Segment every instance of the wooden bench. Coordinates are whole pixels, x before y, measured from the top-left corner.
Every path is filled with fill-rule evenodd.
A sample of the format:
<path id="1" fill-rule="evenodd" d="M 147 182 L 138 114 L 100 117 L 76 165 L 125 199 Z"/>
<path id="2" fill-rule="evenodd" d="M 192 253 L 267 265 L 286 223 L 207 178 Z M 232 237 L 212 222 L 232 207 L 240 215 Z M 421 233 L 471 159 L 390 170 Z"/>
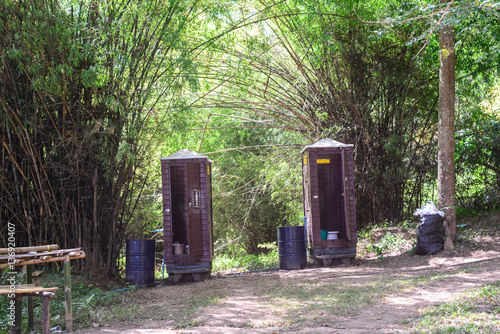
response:
<path id="1" fill-rule="evenodd" d="M 8 295 L 15 298 L 14 304 L 13 302 L 9 308 L 9 322 L 11 325 L 11 333 L 17 333 L 21 331 L 21 319 L 17 316 L 21 314 L 22 297 L 26 296 L 31 297 L 42 297 L 42 334 L 50 334 L 50 300 L 54 295 L 54 291 L 56 291 L 60 288 L 55 287 L 47 288 L 39 287 L 32 284 L 25 284 L 27 285 L 0 286 L 0 295 Z"/>
<path id="2" fill-rule="evenodd" d="M 47 325 L 47 330 L 49 329 L 48 325 L 50 322 L 50 299 L 58 289 L 57 287 L 45 288 L 32 285 L 32 265 L 58 261 L 64 261 L 65 291 L 66 329 L 70 333 L 73 328 L 72 310 L 70 266 L 70 260 L 86 257 L 85 253 L 81 248 L 67 249 L 60 250 L 58 245 L 46 245 L 40 246 L 9 248 L 0 248 L 0 269 L 5 268 L 10 268 L 11 270 L 16 266 L 26 266 L 27 280 L 27 284 L 19 285 L 14 285 L 17 287 L 15 293 L 16 305 L 19 304 L 16 309 L 16 321 L 20 321 L 18 325 L 12 327 L 11 333 L 21 334 L 21 320 L 20 302 L 23 296 L 28 296 L 28 329 L 33 330 L 33 304 L 32 297 L 39 297 L 43 298 L 42 302 L 43 308 L 43 326 Z M 12 294 L 10 287 L 9 285 L 7 294 Z"/>

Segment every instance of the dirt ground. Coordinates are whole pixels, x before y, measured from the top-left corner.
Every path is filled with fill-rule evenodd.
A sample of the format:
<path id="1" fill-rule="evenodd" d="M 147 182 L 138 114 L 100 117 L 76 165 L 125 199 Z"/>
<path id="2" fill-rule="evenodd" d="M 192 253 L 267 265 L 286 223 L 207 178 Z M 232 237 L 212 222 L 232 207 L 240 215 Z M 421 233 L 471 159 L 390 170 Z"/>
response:
<path id="1" fill-rule="evenodd" d="M 441 252 L 432 256 L 411 255 L 401 251 L 385 255 L 382 260 L 374 254 L 358 255 L 355 266 L 345 266 L 326 268 L 312 268 L 290 271 L 273 271 L 239 275 L 225 275 L 198 283 L 138 289 L 131 298 L 124 298 L 123 303 L 129 306 L 133 316 L 118 314 L 116 320 L 110 319 L 85 330 L 76 331 L 75 334 L 122 333 L 300 333 L 404 333 L 409 319 L 417 317 L 419 309 L 451 300 L 464 290 L 500 281 L 500 228 L 500 215 L 490 217 L 493 227 L 458 243 L 455 251 Z M 426 284 L 409 287 L 403 283 L 401 290 L 389 290 L 372 303 L 365 303 L 362 307 L 338 313 L 318 308 L 310 309 L 306 306 L 287 304 L 298 302 L 292 298 L 283 298 L 283 305 L 271 300 L 269 296 L 277 292 L 287 296 L 294 296 L 294 289 L 303 288 L 309 285 L 327 284 L 332 287 L 346 288 L 345 293 L 353 289 L 360 289 L 381 284 L 398 282 L 441 273 L 440 279 L 429 279 Z M 179 327 L 181 319 L 186 319 L 187 323 Z"/>

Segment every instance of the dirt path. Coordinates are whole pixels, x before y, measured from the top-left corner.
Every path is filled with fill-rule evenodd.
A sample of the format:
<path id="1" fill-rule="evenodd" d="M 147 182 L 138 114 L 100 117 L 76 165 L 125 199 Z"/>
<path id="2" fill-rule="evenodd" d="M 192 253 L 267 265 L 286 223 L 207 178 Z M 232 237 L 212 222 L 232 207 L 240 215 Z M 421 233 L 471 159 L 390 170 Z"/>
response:
<path id="1" fill-rule="evenodd" d="M 162 286 L 140 289 L 128 297 L 124 297 L 120 310 L 110 314 L 102 322 L 91 329 L 76 331 L 75 334 L 122 333 L 292 333 L 340 333 L 345 334 L 378 333 L 405 333 L 410 320 L 417 317 L 419 310 L 429 306 L 453 300 L 457 295 L 468 289 L 500 281 L 500 236 L 497 231 L 491 236 L 478 236 L 473 247 L 462 247 L 453 252 L 441 252 L 433 256 L 412 256 L 405 253 L 386 257 L 381 261 L 365 256 L 354 267 L 314 268 L 295 271 L 273 271 L 211 279 L 203 282 L 172 286 Z"/>
<path id="2" fill-rule="evenodd" d="M 387 259 L 381 263 L 368 260 L 354 267 L 318 268 L 295 271 L 279 271 L 214 279 L 198 283 L 140 289 L 124 302 L 131 308 L 131 316 L 118 322 L 112 320 L 95 328 L 74 332 L 78 334 L 117 333 L 330 333 L 392 333 L 405 332 L 405 320 L 416 316 L 419 309 L 435 304 L 451 300 L 464 290 L 490 283 L 498 282 L 500 277 L 500 250 L 474 251 L 470 256 L 462 257 L 444 253 L 433 257 L 412 256 Z M 340 294 L 360 291 L 353 294 L 353 304 L 344 309 L 332 304 L 321 306 L 328 298 L 322 298 L 322 294 L 333 290 Z M 362 298 L 372 298 L 373 302 L 367 301 Z M 426 277 L 434 277 L 430 281 Z"/>

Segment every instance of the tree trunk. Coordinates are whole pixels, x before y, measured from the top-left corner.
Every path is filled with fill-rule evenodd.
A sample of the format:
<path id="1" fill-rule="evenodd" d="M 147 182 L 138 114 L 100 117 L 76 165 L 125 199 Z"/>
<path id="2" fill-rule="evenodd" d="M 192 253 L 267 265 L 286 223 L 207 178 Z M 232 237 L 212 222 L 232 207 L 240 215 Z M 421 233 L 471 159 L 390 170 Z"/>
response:
<path id="1" fill-rule="evenodd" d="M 456 237 L 456 220 L 455 197 L 455 169 L 454 158 L 455 140 L 454 117 L 455 83 L 455 64 L 454 31 L 453 26 L 444 26 L 440 29 L 439 36 L 440 51 L 439 96 L 439 113 L 438 136 L 438 203 L 439 209 L 445 211 L 446 231 L 445 250 L 450 250 L 454 248 L 454 241 Z M 441 3 L 447 3 L 449 0 L 440 0 Z"/>

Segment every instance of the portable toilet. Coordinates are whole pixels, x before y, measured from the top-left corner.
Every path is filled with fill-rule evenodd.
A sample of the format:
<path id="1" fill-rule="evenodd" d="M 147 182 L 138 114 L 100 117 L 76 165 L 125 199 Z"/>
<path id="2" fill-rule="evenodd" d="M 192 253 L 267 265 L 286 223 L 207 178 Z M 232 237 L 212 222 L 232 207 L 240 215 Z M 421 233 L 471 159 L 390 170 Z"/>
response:
<path id="1" fill-rule="evenodd" d="M 211 164 L 209 158 L 187 149 L 183 149 L 167 157 L 161 159 L 162 188 L 163 200 L 164 252 L 164 260 L 170 281 L 179 282 L 200 281 L 210 277 L 213 257 L 212 193 L 211 184 Z"/>
<path id="2" fill-rule="evenodd" d="M 356 253 L 357 235 L 354 188 L 354 174 L 353 145 L 341 143 L 331 139 L 323 139 L 316 143 L 305 147 L 301 153 L 303 173 L 304 211 L 306 219 L 306 233 L 308 249 L 310 260 L 313 265 L 328 266 L 340 264 L 353 264 Z"/>

